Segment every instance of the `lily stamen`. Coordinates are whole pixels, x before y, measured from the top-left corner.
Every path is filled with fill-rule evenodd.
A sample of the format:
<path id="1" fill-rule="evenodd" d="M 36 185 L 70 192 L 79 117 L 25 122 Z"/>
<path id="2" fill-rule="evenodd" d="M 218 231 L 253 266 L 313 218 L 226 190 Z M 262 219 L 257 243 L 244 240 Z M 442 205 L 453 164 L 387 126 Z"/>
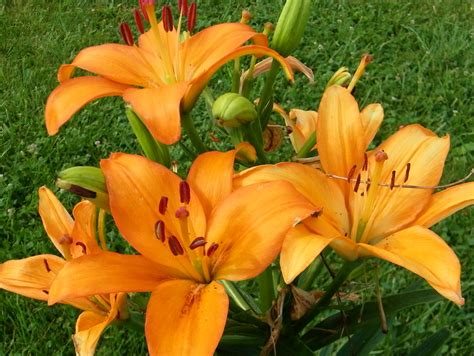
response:
<path id="1" fill-rule="evenodd" d="M 407 163 L 406 168 L 405 174 L 404 183 L 408 181 L 409 177 L 410 170 L 411 166 L 411 163 Z"/>
<path id="2" fill-rule="evenodd" d="M 196 24 L 196 20 L 197 6 L 195 2 L 193 2 L 190 6 L 188 12 L 188 14 L 187 29 L 190 34 L 194 29 Z"/>
<path id="3" fill-rule="evenodd" d="M 204 238 L 205 237 L 197 237 L 197 238 L 193 240 L 189 246 L 190 249 L 193 250 L 199 247 L 203 246 L 207 243 Z"/>
<path id="4" fill-rule="evenodd" d="M 361 182 L 361 176 L 359 173 L 355 182 L 354 188 L 354 192 L 357 193 Z M 348 179 L 349 182 L 352 179 Z"/>
<path id="5" fill-rule="evenodd" d="M 207 257 L 211 257 L 215 252 L 218 249 L 219 245 L 219 244 L 213 242 L 207 250 Z"/>
<path id="6" fill-rule="evenodd" d="M 80 246 L 82 248 L 82 252 L 83 254 L 87 254 L 87 250 L 86 245 L 82 242 L 78 241 L 74 244 L 77 246 Z"/>
<path id="7" fill-rule="evenodd" d="M 180 198 L 180 202 L 185 204 L 189 204 L 190 200 L 190 188 L 189 184 L 185 181 L 181 181 L 179 186 Z"/>
<path id="8" fill-rule="evenodd" d="M 165 228 L 165 224 L 162 220 L 158 220 L 155 225 L 155 234 L 158 239 L 163 242 L 165 242 L 166 238 Z"/>
<path id="9" fill-rule="evenodd" d="M 160 214 L 164 215 L 166 213 L 167 209 L 168 201 L 168 197 L 164 196 L 162 196 L 159 203 L 159 210 Z"/>
<path id="10" fill-rule="evenodd" d="M 176 236 L 172 235 L 170 237 L 169 235 L 168 241 L 169 247 L 171 251 L 174 256 L 183 255 L 184 255 L 184 250 L 182 246 Z"/>
<path id="11" fill-rule="evenodd" d="M 48 273 L 51 272 L 51 269 L 48 263 L 47 259 L 43 259 L 43 260 L 46 270 Z"/>
<path id="12" fill-rule="evenodd" d="M 396 172 L 394 169 L 391 173 L 391 179 L 390 186 L 390 190 L 393 190 L 395 184 Z"/>
<path id="13" fill-rule="evenodd" d="M 136 26 L 138 30 L 141 34 L 145 34 L 143 33 L 145 32 L 143 23 L 141 14 L 139 13 L 141 12 L 136 9 L 134 11 L 134 18 Z"/>
<path id="14" fill-rule="evenodd" d="M 134 38 L 129 25 L 127 24 L 129 23 L 121 23 L 120 26 L 120 31 L 122 38 L 127 45 L 132 46 L 134 45 Z"/>
<path id="15" fill-rule="evenodd" d="M 347 177 L 347 180 L 349 183 L 354 174 L 357 167 L 357 165 L 354 165 L 350 170 Z"/>

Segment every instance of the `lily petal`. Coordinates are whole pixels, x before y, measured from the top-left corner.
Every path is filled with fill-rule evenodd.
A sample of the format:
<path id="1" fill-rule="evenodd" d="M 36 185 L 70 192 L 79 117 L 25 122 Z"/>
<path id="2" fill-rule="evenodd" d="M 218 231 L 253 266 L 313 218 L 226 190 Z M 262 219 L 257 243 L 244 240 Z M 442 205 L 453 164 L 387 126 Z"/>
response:
<path id="1" fill-rule="evenodd" d="M 100 254 L 86 255 L 69 261 L 59 273 L 51 286 L 49 296 L 49 304 L 52 305 L 62 300 L 76 298 L 98 294 L 103 294 L 123 292 L 144 292 L 153 290 L 161 280 L 173 278 L 177 275 L 180 276 L 179 272 L 153 262 L 139 255 L 125 255 L 109 252 L 104 252 Z"/>
<path id="2" fill-rule="evenodd" d="M 396 171 L 394 184 L 403 184 L 419 186 L 434 186 L 438 184 L 442 173 L 446 156 L 449 150 L 449 136 L 440 138 L 430 131 L 418 125 L 409 125 L 398 131 L 381 144 L 377 150 L 384 150 L 388 157 L 384 164 L 380 180 L 388 185 L 391 181 L 391 173 Z M 374 205 L 373 212 L 369 219 L 361 241 L 367 241 L 374 237 L 386 236 L 406 226 L 415 220 L 416 216 L 424 210 L 430 199 L 433 189 L 420 189 L 400 188 L 378 187 Z M 373 154 L 369 159 L 369 172 L 375 164 Z M 406 180 L 406 171 L 408 163 L 410 163 L 409 176 Z"/>
<path id="3" fill-rule="evenodd" d="M 466 207 L 474 204 L 474 182 L 467 183 L 454 186 L 439 192 L 432 195 L 427 207 L 415 221 L 414 224 L 423 226 L 429 228 L 445 218 Z"/>
<path id="4" fill-rule="evenodd" d="M 178 83 L 160 87 L 140 89 L 131 88 L 126 91 L 123 96 L 125 101 L 130 104 L 156 139 L 165 144 L 172 144 L 176 142 L 180 139 L 181 133 L 180 104 L 188 85 L 187 83 Z"/>
<path id="5" fill-rule="evenodd" d="M 56 197 L 52 191 L 44 186 L 38 189 L 39 199 L 39 213 L 41 217 L 45 231 L 59 252 L 67 259 L 71 257 L 70 250 L 70 245 L 72 237 L 72 233 L 74 225 L 74 221 L 70 215 L 61 203 Z"/>
<path id="6" fill-rule="evenodd" d="M 200 284 L 187 280 L 165 281 L 157 287 L 152 294 L 147 308 L 145 329 L 148 348 L 150 355 L 213 355 L 223 333 L 228 311 L 228 298 L 222 285 L 216 282 L 212 282 L 208 285 Z"/>
<path id="7" fill-rule="evenodd" d="M 280 56 L 277 52 L 266 47 L 254 45 L 247 46 L 244 46 L 236 49 L 220 59 L 208 67 L 201 66 L 199 72 L 194 75 L 190 86 L 184 98 L 182 105 L 183 110 L 187 112 L 190 110 L 200 94 L 211 78 L 218 69 L 229 61 L 242 56 L 249 55 L 266 55 L 275 58 L 281 65 L 284 72 L 289 80 L 293 81 L 294 77 L 293 72 L 290 66 L 281 55 Z"/>
<path id="8" fill-rule="evenodd" d="M 194 276 L 195 271 L 185 256 L 174 256 L 166 244 L 160 241 L 156 235 L 155 225 L 160 219 L 165 224 L 167 235 L 181 236 L 181 228 L 179 220 L 175 217 L 175 213 L 182 204 L 180 203 L 179 186 L 182 179 L 164 167 L 141 156 L 118 153 L 114 153 L 109 160 L 101 160 L 101 167 L 105 175 L 111 210 L 118 228 L 126 240 L 138 251 L 149 259 L 163 265 L 172 266 Z M 197 194 L 191 188 L 191 195 L 190 202 L 187 208 L 196 236 L 205 236 L 206 226 L 206 219 L 205 214 Z M 160 201 L 163 196 L 169 199 L 165 215 L 159 212 Z"/>
<path id="9" fill-rule="evenodd" d="M 338 231 L 343 234 L 343 231 L 347 231 L 349 227 L 349 218 L 344 201 L 344 197 L 337 185 L 333 180 L 329 179 L 319 170 L 296 163 L 280 163 L 275 165 L 264 165 L 248 169 L 234 176 L 234 188 L 253 184 L 279 180 L 284 180 L 289 182 L 307 199 L 317 208 L 322 208 L 322 214 L 315 220 L 323 220 L 328 225 L 333 227 L 333 230 Z M 315 233 L 327 235 L 328 229 L 320 230 L 314 229 Z"/>
<path id="10" fill-rule="evenodd" d="M 135 86 L 148 86 L 151 78 L 157 77 L 150 65 L 144 58 L 137 47 L 118 44 L 104 44 L 102 45 L 89 47 L 81 50 L 70 65 L 61 67 L 57 77 L 63 80 L 72 74 L 71 66 L 77 67 L 95 74 L 115 82 Z"/>
<path id="11" fill-rule="evenodd" d="M 372 141 L 376 134 L 383 120 L 384 114 L 383 107 L 379 104 L 370 104 L 363 109 L 360 114 L 360 119 L 362 123 L 364 132 L 365 140 L 365 147 L 367 148 Z"/>
<path id="12" fill-rule="evenodd" d="M 359 110 L 357 102 L 347 89 L 335 85 L 328 88 L 323 95 L 318 112 L 317 143 L 322 166 L 325 172 L 346 177 L 354 165 L 358 165 L 359 169 L 364 159 L 365 145 L 364 130 L 359 115 Z M 344 190 L 350 189 L 349 185 L 342 182 L 340 184 Z"/>
<path id="13" fill-rule="evenodd" d="M 59 271 L 63 268 L 65 261 L 61 258 L 57 256 L 45 254 L 18 260 L 10 260 L 0 264 L 0 288 L 31 298 L 48 301 L 48 292 L 53 281 Z"/>
<path id="14" fill-rule="evenodd" d="M 464 301 L 461 295 L 460 278 L 460 264 L 458 258 L 449 246 L 437 235 L 433 232 L 420 226 L 413 226 L 382 239 L 373 246 L 366 244 L 359 244 L 361 254 L 382 258 L 407 269 L 423 278 L 436 290 L 446 298 L 457 304 L 463 305 Z"/>
<path id="15" fill-rule="evenodd" d="M 211 273 L 215 279 L 241 280 L 254 277 L 262 272 L 274 259 L 280 250 L 285 235 L 289 228 L 310 215 L 315 209 L 290 183 L 281 181 L 250 185 L 236 190 L 223 201 L 216 206 L 210 219 L 207 237 L 208 244 L 217 243 L 219 246 L 211 258 Z"/>
<path id="16" fill-rule="evenodd" d="M 289 113 L 289 120 L 285 123 L 289 124 L 290 120 L 294 125 L 289 125 L 293 128 L 293 132 L 290 135 L 290 139 L 292 142 L 296 152 L 300 150 L 306 141 L 317 128 L 318 113 L 314 111 L 309 111 L 297 109 L 292 109 Z"/>
<path id="17" fill-rule="evenodd" d="M 88 201 L 82 201 L 76 205 L 73 211 L 75 222 L 72 234 L 73 239 L 71 249 L 72 258 L 76 258 L 85 254 L 101 253 L 102 251 L 99 247 L 96 240 L 96 213 L 97 209 L 95 205 Z"/>
<path id="18" fill-rule="evenodd" d="M 109 96 L 121 96 L 129 86 L 117 83 L 100 77 L 84 76 L 65 81 L 58 86 L 49 96 L 46 104 L 45 117 L 47 130 L 49 135 L 53 135 L 57 133 L 60 127 L 65 123 L 79 110 L 88 103 L 96 99 Z"/>
<path id="19" fill-rule="evenodd" d="M 315 234 L 306 228 L 303 224 L 300 224 L 289 230 L 283 243 L 280 259 L 281 270 L 286 284 L 290 284 L 300 273 L 304 271 L 323 250 L 326 246 L 330 244 L 333 238 Z"/>

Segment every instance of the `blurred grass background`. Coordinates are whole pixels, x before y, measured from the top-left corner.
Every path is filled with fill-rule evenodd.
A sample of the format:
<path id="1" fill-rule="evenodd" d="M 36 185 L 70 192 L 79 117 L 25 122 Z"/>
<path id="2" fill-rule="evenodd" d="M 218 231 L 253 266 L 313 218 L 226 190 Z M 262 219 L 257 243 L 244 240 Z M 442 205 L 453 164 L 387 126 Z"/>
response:
<path id="1" fill-rule="evenodd" d="M 119 42 L 118 24 L 123 21 L 134 22 L 130 9 L 137 5 L 135 1 L 99 0 L 0 0 L 0 261 L 55 251 L 44 232 L 37 211 L 37 189 L 44 184 L 52 189 L 56 173 L 64 168 L 77 165 L 94 165 L 114 151 L 137 152 L 138 148 L 128 128 L 121 99 L 106 98 L 89 105 L 71 120 L 56 137 L 47 137 L 43 122 L 44 104 L 48 95 L 56 87 L 56 71 L 60 64 L 70 62 L 81 48 L 107 42 Z M 451 148 L 442 182 L 454 181 L 466 175 L 473 166 L 474 147 L 472 89 L 474 7 L 470 1 L 394 1 L 315 1 L 302 45 L 295 55 L 314 70 L 316 82 L 312 87 L 301 75 L 291 87 L 281 77 L 275 99 L 286 108 L 316 109 L 327 80 L 340 66 L 348 66 L 354 71 L 363 52 L 371 53 L 375 58 L 355 90 L 361 106 L 373 102 L 380 102 L 385 110 L 385 120 L 376 143 L 402 125 L 418 122 L 440 135 L 451 134 Z M 452 355 L 466 355 L 474 350 L 473 274 L 473 209 L 466 209 L 433 228 L 455 249 L 462 263 L 462 285 L 466 304 L 462 309 L 446 301 L 413 309 L 400 315 L 393 324 L 389 333 L 372 354 L 405 354 L 423 338 L 445 325 L 452 334 L 441 353 Z M 74 354 L 71 336 L 78 311 L 66 306 L 48 307 L 43 303 L 0 291 L 0 354 Z M 267 21 L 275 23 L 283 1 L 257 0 L 200 0 L 198 4 L 198 28 L 225 21 L 239 21 L 241 9 L 249 9 L 253 16 L 251 23 L 258 29 Z M 98 355 L 146 354 L 143 334 L 131 330 L 112 327 L 104 334 L 98 348 Z M 384 263 L 383 289 L 386 294 L 399 291 L 419 278 L 399 268 Z M 230 89 L 225 69 L 211 83 L 217 94 Z M 201 126 L 208 123 L 201 103 L 194 115 Z M 77 199 L 59 191 L 59 196 L 70 208 Z M 174 150 L 175 159 L 182 159 L 180 150 Z M 272 157 L 287 157 L 281 152 Z"/>

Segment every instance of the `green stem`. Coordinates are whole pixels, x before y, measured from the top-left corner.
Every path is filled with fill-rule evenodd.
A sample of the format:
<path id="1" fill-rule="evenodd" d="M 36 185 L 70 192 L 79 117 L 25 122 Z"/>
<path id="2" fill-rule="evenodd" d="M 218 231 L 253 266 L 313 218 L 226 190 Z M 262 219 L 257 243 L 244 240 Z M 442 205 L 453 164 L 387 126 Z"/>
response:
<path id="1" fill-rule="evenodd" d="M 265 152 L 263 148 L 263 141 L 262 132 L 258 120 L 257 120 L 247 125 L 242 126 L 249 142 L 253 145 L 256 151 L 258 159 L 260 164 L 264 164 L 268 162 Z"/>
<path id="2" fill-rule="evenodd" d="M 239 92 L 240 82 L 240 58 L 238 58 L 234 60 L 234 66 L 232 74 L 232 92 L 237 93 Z"/>
<path id="3" fill-rule="evenodd" d="M 225 288 L 227 293 L 236 304 L 236 305 L 242 309 L 242 310 L 247 311 L 251 309 L 250 305 L 248 304 L 239 291 L 237 286 L 233 283 L 230 281 L 223 280 L 221 281 Z"/>
<path id="4" fill-rule="evenodd" d="M 381 293 L 380 289 L 379 272 L 379 267 L 377 263 L 375 270 L 375 288 L 376 298 L 380 319 L 382 332 L 385 334 L 388 332 L 388 328 L 387 321 L 382 301 Z"/>
<path id="5" fill-rule="evenodd" d="M 201 139 L 197 131 L 193 121 L 189 112 L 186 114 L 182 114 L 181 119 L 183 128 L 184 128 L 188 135 L 192 143 L 199 153 L 203 153 L 209 150 L 207 148 Z"/>
<path id="6" fill-rule="evenodd" d="M 315 146 L 316 142 L 316 132 L 314 131 L 305 142 L 301 148 L 298 152 L 296 156 L 298 158 L 307 158 L 312 148 Z"/>
<path id="7" fill-rule="evenodd" d="M 273 89 L 276 77 L 278 73 L 280 64 L 274 60 L 272 64 L 271 68 L 266 77 L 265 84 L 260 97 L 259 104 L 257 110 L 260 122 L 260 126 L 263 130 L 266 126 L 268 122 L 270 115 L 272 111 L 273 103 Z"/>
<path id="8" fill-rule="evenodd" d="M 272 303 L 275 298 L 275 290 L 273 280 L 272 268 L 270 266 L 256 278 L 259 286 L 260 303 L 262 311 L 265 312 L 272 306 Z"/>
<path id="9" fill-rule="evenodd" d="M 145 323 L 143 314 L 135 313 L 130 313 L 130 317 L 128 319 L 124 320 L 120 320 L 116 321 L 117 324 L 121 326 L 141 332 L 145 331 L 144 330 L 144 325 Z"/>
<path id="10" fill-rule="evenodd" d="M 304 290 L 310 290 L 316 278 L 319 274 L 320 273 L 323 266 L 323 264 L 318 260 L 320 259 L 315 259 L 306 270 L 302 275 L 298 283 L 298 287 Z"/>
<path id="11" fill-rule="evenodd" d="M 324 294 L 307 314 L 296 323 L 295 327 L 298 332 L 300 331 L 318 315 L 321 310 L 329 304 L 331 300 L 335 293 L 337 293 L 341 286 L 346 280 L 350 274 L 361 262 L 359 259 L 354 261 L 349 261 L 345 262 L 341 269 L 326 290 Z"/>

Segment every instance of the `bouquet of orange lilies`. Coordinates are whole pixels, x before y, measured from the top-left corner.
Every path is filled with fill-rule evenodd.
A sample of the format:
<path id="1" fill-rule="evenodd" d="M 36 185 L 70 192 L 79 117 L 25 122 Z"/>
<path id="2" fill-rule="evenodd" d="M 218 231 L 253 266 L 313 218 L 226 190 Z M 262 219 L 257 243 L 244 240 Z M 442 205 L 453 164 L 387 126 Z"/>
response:
<path id="1" fill-rule="evenodd" d="M 139 0 L 139 7 L 133 12 L 138 38 L 127 23 L 119 25 L 124 44 L 106 44 L 82 49 L 70 64 L 62 64 L 58 72 L 59 84 L 47 99 L 45 117 L 47 132 L 53 136 L 82 107 L 93 100 L 108 96 L 122 96 L 128 121 L 142 149 L 142 154 L 113 153 L 93 167 L 73 167 L 60 172 L 56 185 L 83 198 L 73 209 L 74 220 L 48 187 L 39 187 L 39 211 L 46 233 L 62 256 L 46 254 L 0 263 L 0 288 L 49 303 L 65 303 L 81 309 L 73 339 L 77 355 L 92 355 L 105 328 L 111 324 L 138 326 L 145 334 L 150 355 L 281 354 L 309 355 L 344 337 L 352 350 L 362 350 L 378 331 L 388 332 L 389 319 L 402 309 L 444 298 L 459 305 L 465 304 L 461 291 L 461 265 L 451 247 L 429 227 L 474 202 L 474 182 L 467 182 L 469 176 L 453 184 L 439 185 L 449 147 L 449 136 L 440 137 L 420 125 L 404 126 L 377 145 L 371 144 L 384 118 L 383 106 L 373 103 L 361 109 L 352 92 L 372 58 L 365 54 L 353 76 L 345 67 L 334 73 L 316 110 L 286 109 L 274 101 L 275 82 L 280 71 L 292 82 L 296 70 L 313 80 L 312 70 L 291 55 L 301 40 L 311 8 L 311 0 L 287 0 L 274 31 L 268 23 L 260 33 L 249 26 L 250 13 L 243 11 L 240 22 L 218 24 L 196 32 L 197 5 L 179 0 L 177 19 L 170 4 L 162 6 L 159 20 L 153 0 Z M 385 296 L 379 285 L 379 271 L 373 257 L 401 266 L 423 278 L 431 286 L 418 287 L 396 295 Z M 363 274 L 375 277 L 373 301 L 360 302 L 360 294 L 347 288 L 347 282 Z M 230 91 L 215 97 L 207 86 L 215 72 L 231 61 Z M 268 154 L 284 144 L 287 135 L 295 153 L 287 162 L 272 162 Z M 204 140 L 194 123 L 211 119 L 217 133 Z M 208 106 L 210 118 L 190 115 L 201 95 Z M 106 230 L 115 229 L 123 238 L 123 248 L 113 251 Z M 176 163 L 169 147 L 176 144 L 189 158 L 190 165 Z M 250 55 L 246 69 L 239 59 Z M 88 74 L 74 77 L 76 68 Z M 322 268 L 329 270 L 327 279 Z"/>

